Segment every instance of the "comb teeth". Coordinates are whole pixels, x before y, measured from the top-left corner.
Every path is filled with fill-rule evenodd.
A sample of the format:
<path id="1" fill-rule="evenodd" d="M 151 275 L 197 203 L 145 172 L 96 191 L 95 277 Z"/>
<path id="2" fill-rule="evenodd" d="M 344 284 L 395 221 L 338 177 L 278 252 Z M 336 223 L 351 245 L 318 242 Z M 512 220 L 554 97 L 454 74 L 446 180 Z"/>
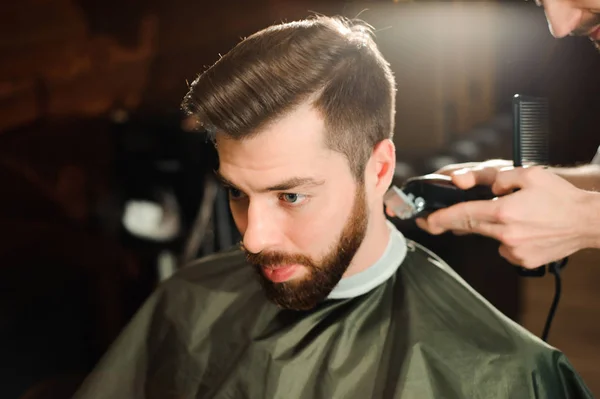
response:
<path id="1" fill-rule="evenodd" d="M 525 162 L 531 162 L 537 164 L 547 165 L 549 161 L 549 142 L 548 103 L 545 98 L 527 97 L 519 95 L 515 95 L 513 99 L 514 134 L 513 141 L 513 160 L 514 166 L 521 166 Z"/>

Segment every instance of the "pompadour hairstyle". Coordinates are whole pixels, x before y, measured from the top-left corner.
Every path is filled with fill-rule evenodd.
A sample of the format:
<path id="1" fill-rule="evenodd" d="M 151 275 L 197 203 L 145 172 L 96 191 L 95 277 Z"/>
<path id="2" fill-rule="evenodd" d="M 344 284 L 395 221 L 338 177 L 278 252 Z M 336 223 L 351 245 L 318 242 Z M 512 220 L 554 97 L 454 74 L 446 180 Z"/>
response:
<path id="1" fill-rule="evenodd" d="M 346 155 L 351 170 L 356 179 L 362 181 L 366 164 L 377 142 L 393 137 L 395 106 L 395 79 L 389 66 L 375 45 L 373 28 L 361 21 L 337 17 L 316 16 L 303 20 L 270 26 L 244 39 L 196 79 L 191 85 L 181 105 L 184 111 L 195 118 L 209 134 L 223 133 L 235 139 L 244 139 L 260 133 L 262 128 L 309 100 L 323 117 L 326 130 L 324 140 L 328 148 Z"/>

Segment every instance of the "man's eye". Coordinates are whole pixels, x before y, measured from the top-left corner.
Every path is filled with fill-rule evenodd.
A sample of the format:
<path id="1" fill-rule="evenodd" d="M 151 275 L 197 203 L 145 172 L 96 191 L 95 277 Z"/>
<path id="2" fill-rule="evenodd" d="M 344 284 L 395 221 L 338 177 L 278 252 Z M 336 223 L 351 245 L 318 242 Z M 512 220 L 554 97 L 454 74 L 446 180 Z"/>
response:
<path id="1" fill-rule="evenodd" d="M 304 201 L 306 197 L 307 196 L 301 195 L 303 194 L 289 193 L 285 193 L 280 195 L 280 199 L 285 202 L 292 205 L 297 205 Z"/>
<path id="2" fill-rule="evenodd" d="M 227 190 L 229 198 L 233 200 L 240 199 L 244 197 L 244 193 L 239 190 L 231 187 L 230 186 Z"/>

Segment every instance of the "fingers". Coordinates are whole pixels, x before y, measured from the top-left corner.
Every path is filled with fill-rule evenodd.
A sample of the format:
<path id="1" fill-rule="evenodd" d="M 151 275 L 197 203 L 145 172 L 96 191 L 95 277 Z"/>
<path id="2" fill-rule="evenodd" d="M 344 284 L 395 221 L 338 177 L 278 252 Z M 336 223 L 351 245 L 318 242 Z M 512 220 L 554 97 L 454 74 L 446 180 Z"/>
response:
<path id="1" fill-rule="evenodd" d="M 522 267 L 526 269 L 534 269 L 544 265 L 540 258 L 532 254 L 527 255 L 526 257 L 520 257 L 516 255 L 515 248 L 510 247 L 505 244 L 499 246 L 498 251 L 500 255 L 510 263 L 516 266 Z"/>
<path id="2" fill-rule="evenodd" d="M 452 164 L 445 166 L 433 173 L 438 174 L 440 174 L 450 176 L 455 172 L 459 170 L 466 169 L 471 169 L 476 167 L 476 166 L 480 164 L 476 162 L 465 162 L 467 163 L 462 163 Z"/>
<path id="3" fill-rule="evenodd" d="M 516 168 L 504 171 L 498 175 L 496 180 L 492 186 L 492 191 L 497 195 L 503 195 L 512 192 L 516 189 L 520 189 L 524 187 L 523 174 L 524 168 Z"/>
<path id="4" fill-rule="evenodd" d="M 397 216 L 395 214 L 392 210 L 392 209 L 386 206 L 384 206 L 385 210 L 385 212 L 389 217 L 393 217 Z"/>
<path id="5" fill-rule="evenodd" d="M 534 184 L 543 178 L 543 174 L 550 174 L 553 173 L 537 166 L 526 166 L 521 168 L 506 167 L 502 168 L 488 167 L 469 169 L 468 168 L 459 170 L 452 173 L 452 178 L 455 185 L 462 189 L 467 189 L 477 185 L 486 185 L 491 186 L 492 192 L 496 195 L 505 195 L 510 193 L 517 189 L 521 189 Z"/>
<path id="6" fill-rule="evenodd" d="M 426 219 L 422 218 L 417 218 L 416 221 L 417 226 L 422 229 L 431 233 Z M 452 233 L 458 236 L 466 235 L 471 234 L 471 232 L 463 230 L 452 230 Z"/>
<path id="7" fill-rule="evenodd" d="M 551 174 L 553 173 L 537 166 L 529 166 L 531 167 L 511 168 L 503 169 L 497 176 L 495 181 L 492 186 L 492 190 L 495 194 L 500 195 L 506 194 L 512 192 L 516 189 L 521 189 L 534 184 L 542 179 L 544 174 Z"/>
<path id="8" fill-rule="evenodd" d="M 455 205 L 432 213 L 425 219 L 417 220 L 417 225 L 422 229 L 427 231 L 431 234 L 437 235 L 449 231 L 457 231 L 463 234 L 474 233 L 479 234 L 498 239 L 503 233 L 504 227 L 498 219 L 498 213 L 499 201 L 473 201 Z"/>
<path id="9" fill-rule="evenodd" d="M 432 234 L 433 234 L 430 229 L 426 219 L 424 218 L 417 218 L 415 221 L 416 225 L 423 230 L 424 230 Z"/>
<path id="10" fill-rule="evenodd" d="M 458 170 L 453 173 L 452 176 L 453 181 L 456 186 L 462 189 L 468 189 L 476 185 L 484 185 L 491 186 L 494 184 L 498 174 L 498 169 L 491 167 L 482 167 L 484 168 L 464 169 Z"/>
<path id="11" fill-rule="evenodd" d="M 498 159 L 493 159 L 482 162 L 471 162 L 459 163 L 447 165 L 441 168 L 434 173 L 439 174 L 450 175 L 454 172 L 463 169 L 495 169 L 497 170 L 506 167 L 512 166 L 512 161 L 508 160 Z"/>
<path id="12" fill-rule="evenodd" d="M 548 254 L 548 247 L 520 246 L 512 246 L 502 243 L 501 244 L 498 250 L 499 254 L 511 264 L 522 267 L 526 269 L 534 269 L 557 260 L 553 256 Z M 561 260 L 564 255 L 561 255 L 557 257 Z"/>
<path id="13" fill-rule="evenodd" d="M 514 265 L 519 266 L 519 261 L 512 254 L 508 246 L 501 244 L 498 249 L 498 253 L 505 259 L 510 263 Z"/>
<path id="14" fill-rule="evenodd" d="M 458 188 L 466 190 L 476 185 L 477 181 L 476 173 L 475 173 L 470 169 L 466 168 L 455 171 L 451 173 L 452 181 Z"/>
<path id="15" fill-rule="evenodd" d="M 470 234 L 470 232 L 463 230 L 453 230 L 452 233 L 457 236 L 462 236 Z"/>

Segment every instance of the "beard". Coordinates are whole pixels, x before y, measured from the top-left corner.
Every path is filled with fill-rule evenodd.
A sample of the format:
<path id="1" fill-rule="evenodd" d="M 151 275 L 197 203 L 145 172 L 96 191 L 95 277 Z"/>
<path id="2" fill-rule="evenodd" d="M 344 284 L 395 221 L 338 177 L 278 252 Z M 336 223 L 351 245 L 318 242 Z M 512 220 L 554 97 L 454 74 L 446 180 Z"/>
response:
<path id="1" fill-rule="evenodd" d="M 268 299 L 280 307 L 293 310 L 310 310 L 326 299 L 341 279 L 362 243 L 366 234 L 368 219 L 368 212 L 364 185 L 359 184 L 356 191 L 352 210 L 348 219 L 337 240 L 330 248 L 326 255 L 319 260 L 315 260 L 303 254 L 288 254 L 276 252 L 254 254 L 246 251 L 247 260 L 257 272 L 261 285 Z M 303 266 L 308 270 L 308 274 L 303 278 L 279 283 L 275 283 L 267 279 L 262 272 L 262 268 L 267 266 L 294 264 Z"/>

